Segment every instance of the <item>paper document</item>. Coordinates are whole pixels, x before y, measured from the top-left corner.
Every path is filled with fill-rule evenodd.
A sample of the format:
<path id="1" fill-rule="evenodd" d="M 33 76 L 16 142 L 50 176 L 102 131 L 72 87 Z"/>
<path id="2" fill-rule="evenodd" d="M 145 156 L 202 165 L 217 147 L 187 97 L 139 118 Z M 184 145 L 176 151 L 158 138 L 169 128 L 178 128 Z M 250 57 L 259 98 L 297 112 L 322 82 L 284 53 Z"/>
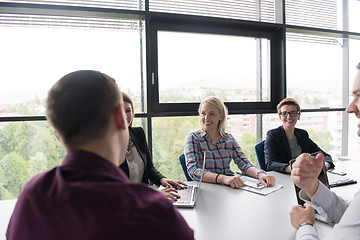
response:
<path id="1" fill-rule="evenodd" d="M 240 188 L 240 189 L 255 193 L 262 195 L 264 195 L 264 196 L 276 191 L 281 188 L 283 187 L 283 186 L 279 184 L 276 184 L 270 187 L 258 188 L 257 188 L 246 186 Z M 242 175 L 243 176 L 240 176 L 245 183 L 250 182 L 248 183 L 253 183 L 250 185 L 257 184 L 258 184 L 259 180 L 257 179 Z"/>

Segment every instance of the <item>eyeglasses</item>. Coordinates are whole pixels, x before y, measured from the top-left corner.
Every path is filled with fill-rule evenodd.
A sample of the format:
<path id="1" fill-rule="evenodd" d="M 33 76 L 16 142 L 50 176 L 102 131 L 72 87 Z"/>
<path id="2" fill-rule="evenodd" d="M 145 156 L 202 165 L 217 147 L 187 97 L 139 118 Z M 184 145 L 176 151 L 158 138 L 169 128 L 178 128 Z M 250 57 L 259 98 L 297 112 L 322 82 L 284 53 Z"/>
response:
<path id="1" fill-rule="evenodd" d="M 292 117 L 296 117 L 299 113 L 299 111 L 293 111 L 289 112 L 283 111 L 284 112 L 280 112 L 280 115 L 284 117 L 287 117 L 289 115 Z"/>

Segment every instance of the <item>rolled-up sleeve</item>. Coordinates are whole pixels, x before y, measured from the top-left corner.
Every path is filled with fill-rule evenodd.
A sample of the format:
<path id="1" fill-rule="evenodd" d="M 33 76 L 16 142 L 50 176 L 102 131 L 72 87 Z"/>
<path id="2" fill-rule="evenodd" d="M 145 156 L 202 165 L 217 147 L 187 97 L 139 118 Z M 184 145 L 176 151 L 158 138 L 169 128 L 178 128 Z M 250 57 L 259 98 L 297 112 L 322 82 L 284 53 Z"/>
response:
<path id="1" fill-rule="evenodd" d="M 189 132 L 186 137 L 185 140 L 185 147 L 184 152 L 186 161 L 187 171 L 189 175 L 193 180 L 198 181 L 199 181 L 201 177 L 202 171 L 199 154 L 201 154 L 201 152 L 198 139 L 197 138 L 193 132 Z"/>
<path id="2" fill-rule="evenodd" d="M 235 139 L 234 137 L 233 139 L 233 157 L 232 155 L 235 164 L 238 166 L 241 171 L 245 173 L 245 171 L 249 168 L 254 166 L 247 158 L 245 154 L 243 152 L 241 148 Z"/>

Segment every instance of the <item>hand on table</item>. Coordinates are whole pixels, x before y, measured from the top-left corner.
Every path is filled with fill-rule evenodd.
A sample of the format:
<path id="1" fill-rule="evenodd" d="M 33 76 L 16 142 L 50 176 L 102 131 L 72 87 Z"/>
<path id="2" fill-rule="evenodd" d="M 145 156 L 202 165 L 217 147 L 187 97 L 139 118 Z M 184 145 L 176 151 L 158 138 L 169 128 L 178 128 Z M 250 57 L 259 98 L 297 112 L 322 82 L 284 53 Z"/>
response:
<path id="1" fill-rule="evenodd" d="M 169 186 L 170 187 L 174 187 L 176 190 L 176 188 L 181 189 L 187 186 L 187 184 L 180 180 L 175 180 L 163 178 L 160 181 L 161 185 L 165 187 Z"/>
<path id="2" fill-rule="evenodd" d="M 273 186 L 275 183 L 275 177 L 273 176 L 260 173 L 259 172 L 259 176 L 258 176 L 261 183 L 266 187 Z"/>
<path id="3" fill-rule="evenodd" d="M 187 184 L 182 181 L 178 180 L 175 180 L 163 178 L 160 181 L 161 185 L 166 187 L 160 190 L 166 196 L 171 199 L 175 200 L 179 198 L 181 197 L 176 193 L 179 192 L 175 189 L 181 189 L 187 186 Z"/>
<path id="4" fill-rule="evenodd" d="M 174 188 L 170 186 L 166 186 L 166 187 L 158 191 L 162 192 L 166 197 L 167 197 L 173 200 L 176 200 L 180 198 L 180 197 L 177 193 L 178 191 Z"/>
<path id="5" fill-rule="evenodd" d="M 314 224 L 315 220 L 314 209 L 307 203 L 305 203 L 304 206 L 300 205 L 293 206 L 290 212 L 291 223 L 294 228 L 298 229 L 299 225 L 303 223 L 309 223 Z"/>
<path id="6" fill-rule="evenodd" d="M 221 181 L 223 184 L 228 185 L 233 188 L 239 188 L 243 186 L 245 186 L 245 184 L 242 179 L 238 176 L 232 176 L 220 175 L 222 176 Z"/>

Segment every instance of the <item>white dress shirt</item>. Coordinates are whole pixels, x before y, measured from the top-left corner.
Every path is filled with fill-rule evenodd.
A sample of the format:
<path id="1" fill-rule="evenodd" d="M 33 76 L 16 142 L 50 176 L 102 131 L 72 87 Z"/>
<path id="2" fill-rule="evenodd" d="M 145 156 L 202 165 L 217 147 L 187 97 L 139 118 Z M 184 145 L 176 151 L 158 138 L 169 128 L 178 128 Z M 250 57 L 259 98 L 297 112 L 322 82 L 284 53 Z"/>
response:
<path id="1" fill-rule="evenodd" d="M 331 239 L 335 240 L 344 239 L 351 240 L 360 239 L 360 191 L 356 193 L 356 194 L 350 205 L 344 200 L 331 191 L 323 184 L 319 181 L 319 186 L 317 190 L 312 198 L 311 203 L 310 200 L 303 191 L 300 191 L 300 197 L 307 202 L 309 202 L 315 208 L 321 208 L 326 214 L 326 220 L 330 225 L 334 225 L 333 229 L 328 233 L 326 239 Z M 319 239 L 315 227 L 308 225 L 299 228 L 296 235 L 296 240 L 310 240 Z"/>

